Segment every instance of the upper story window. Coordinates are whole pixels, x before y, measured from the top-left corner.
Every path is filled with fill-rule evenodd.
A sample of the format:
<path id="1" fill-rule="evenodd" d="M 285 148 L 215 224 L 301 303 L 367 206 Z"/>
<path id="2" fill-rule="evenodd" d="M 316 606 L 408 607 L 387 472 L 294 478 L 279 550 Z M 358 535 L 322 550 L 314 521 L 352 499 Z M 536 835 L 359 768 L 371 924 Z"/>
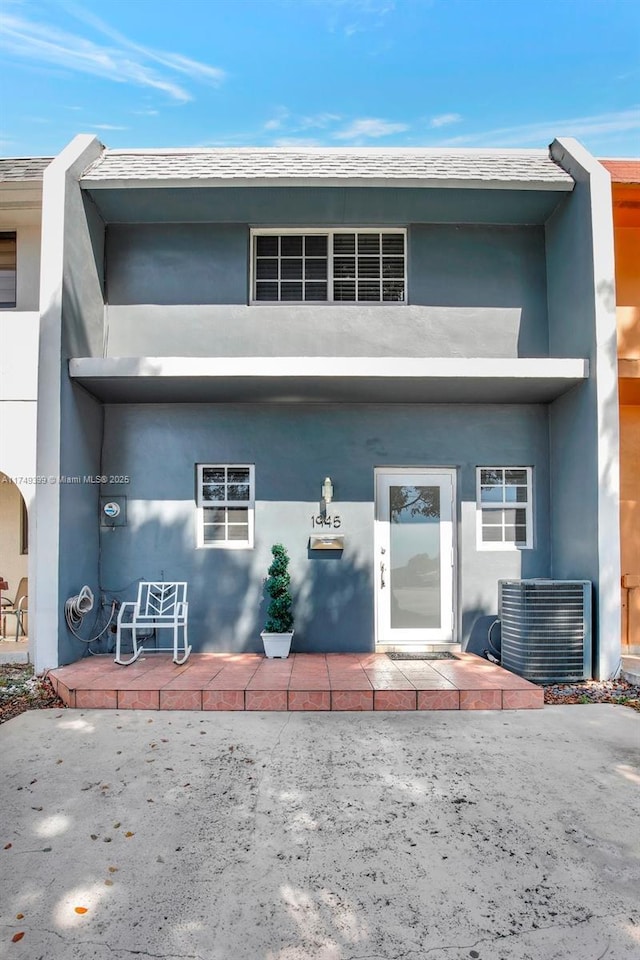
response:
<path id="1" fill-rule="evenodd" d="M 253 464 L 197 464 L 198 547 L 235 549 L 253 547 L 255 492 L 255 473 Z"/>
<path id="2" fill-rule="evenodd" d="M 478 548 L 488 550 L 523 549 L 533 547 L 532 490 L 532 469 L 528 467 L 478 467 L 477 472 L 477 522 Z"/>
<path id="3" fill-rule="evenodd" d="M 0 232 L 0 308 L 16 308 L 16 279 L 17 249 L 16 232 Z"/>
<path id="4" fill-rule="evenodd" d="M 257 302 L 391 302 L 406 303 L 406 230 L 360 230 L 274 231 L 253 231 L 253 256 L 252 301 Z"/>

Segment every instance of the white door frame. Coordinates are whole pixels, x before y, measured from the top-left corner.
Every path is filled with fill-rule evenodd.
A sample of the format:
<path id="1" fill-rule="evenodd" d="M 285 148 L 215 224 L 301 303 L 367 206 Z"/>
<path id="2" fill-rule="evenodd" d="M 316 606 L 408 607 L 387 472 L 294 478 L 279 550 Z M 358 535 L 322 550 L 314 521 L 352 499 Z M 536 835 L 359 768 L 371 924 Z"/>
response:
<path id="1" fill-rule="evenodd" d="M 376 648 L 389 649 L 394 648 L 417 649 L 456 643 L 457 555 L 457 469 L 450 467 L 426 466 L 411 466 L 393 467 L 374 468 L 374 592 Z M 441 554 L 441 598 L 443 602 L 441 626 L 437 631 L 425 630 L 421 639 L 411 640 L 403 638 L 391 639 L 385 630 L 381 604 L 387 602 L 390 572 L 386 568 L 386 579 L 382 576 L 381 563 L 385 561 L 382 549 L 388 550 L 388 520 L 380 519 L 380 499 L 379 495 L 380 477 L 400 477 L 417 475 L 449 481 L 451 486 L 451 510 L 448 530 L 445 534 L 445 548 Z M 448 610 L 449 606 L 451 621 L 449 626 Z"/>

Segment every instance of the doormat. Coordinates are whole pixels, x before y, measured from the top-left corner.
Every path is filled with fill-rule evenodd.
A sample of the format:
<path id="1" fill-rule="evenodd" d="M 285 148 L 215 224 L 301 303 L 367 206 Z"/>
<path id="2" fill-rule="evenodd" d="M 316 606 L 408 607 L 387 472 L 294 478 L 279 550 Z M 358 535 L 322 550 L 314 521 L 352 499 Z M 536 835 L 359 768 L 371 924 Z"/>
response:
<path id="1" fill-rule="evenodd" d="M 406 661 L 419 660 L 457 660 L 459 658 L 449 652 L 408 653 L 398 652 L 394 653 L 387 653 L 387 657 L 392 660 Z"/>

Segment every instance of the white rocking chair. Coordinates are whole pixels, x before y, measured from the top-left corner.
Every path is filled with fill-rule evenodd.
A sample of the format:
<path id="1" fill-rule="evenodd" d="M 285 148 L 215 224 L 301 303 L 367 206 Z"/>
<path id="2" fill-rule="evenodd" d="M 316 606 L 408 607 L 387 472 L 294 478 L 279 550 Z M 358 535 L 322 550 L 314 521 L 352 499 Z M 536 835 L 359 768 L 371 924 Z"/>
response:
<path id="1" fill-rule="evenodd" d="M 115 662 L 121 665 L 128 665 L 136 661 L 143 652 L 160 652 L 173 651 L 173 662 L 179 665 L 185 663 L 191 653 L 191 647 L 187 643 L 187 621 L 188 615 L 187 582 L 140 582 L 137 601 L 123 603 L 118 614 L 117 625 Z M 165 628 L 173 631 L 173 646 L 161 647 L 157 645 L 149 647 L 138 641 L 137 631 L 154 631 Z M 133 650 L 131 658 L 123 660 L 121 648 L 122 635 L 125 630 L 131 630 Z M 179 633 L 182 629 L 182 653 L 179 653 Z M 132 611 L 131 619 L 124 619 Z"/>

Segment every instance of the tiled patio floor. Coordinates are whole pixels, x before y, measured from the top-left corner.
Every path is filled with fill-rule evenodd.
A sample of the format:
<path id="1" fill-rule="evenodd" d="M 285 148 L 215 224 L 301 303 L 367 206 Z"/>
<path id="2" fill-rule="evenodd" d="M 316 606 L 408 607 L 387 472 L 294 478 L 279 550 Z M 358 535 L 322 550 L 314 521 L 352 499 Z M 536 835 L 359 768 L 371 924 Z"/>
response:
<path id="1" fill-rule="evenodd" d="M 447 710 L 542 708 L 543 689 L 475 655 L 462 653 L 454 660 L 418 661 L 392 661 L 384 654 L 295 654 L 284 660 L 268 660 L 258 654 L 192 654 L 186 665 L 176 666 L 168 655 L 152 654 L 127 667 L 116 665 L 110 656 L 91 657 L 51 671 L 50 677 L 59 695 L 68 706 L 78 708 L 288 711 Z"/>

